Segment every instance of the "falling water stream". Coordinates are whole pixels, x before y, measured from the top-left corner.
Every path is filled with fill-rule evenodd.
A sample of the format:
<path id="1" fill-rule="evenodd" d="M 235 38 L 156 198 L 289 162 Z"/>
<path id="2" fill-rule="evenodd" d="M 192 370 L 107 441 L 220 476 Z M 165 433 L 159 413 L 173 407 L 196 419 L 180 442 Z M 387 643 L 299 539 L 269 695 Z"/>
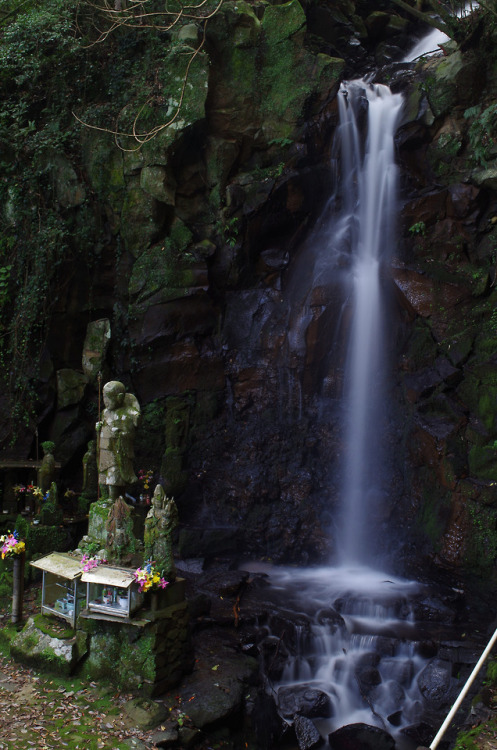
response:
<path id="1" fill-rule="evenodd" d="M 425 708 L 419 676 L 428 664 L 420 646 L 424 626 L 416 621 L 416 602 L 428 595 L 420 583 L 404 580 L 383 571 L 371 545 L 372 521 L 387 490 L 388 480 L 385 457 L 386 433 L 388 319 L 382 292 L 382 278 L 392 255 L 398 204 L 398 170 L 395 162 L 394 139 L 403 105 L 402 94 L 394 94 L 387 86 L 357 80 L 342 84 L 339 94 L 339 123 L 335 138 L 336 163 L 340 165 L 337 188 L 327 207 L 323 221 L 326 227 L 324 246 L 313 257 L 311 286 L 316 287 L 325 279 L 340 279 L 344 301 L 337 319 L 347 328 L 347 348 L 344 358 L 342 400 L 341 515 L 335 530 L 337 556 L 334 566 L 317 569 L 272 568 L 269 572 L 271 583 L 290 619 L 297 617 L 294 634 L 295 645 L 277 678 L 271 681 L 270 690 L 275 695 L 280 713 L 290 724 L 299 698 L 307 691 L 317 691 L 326 707 L 310 716 L 325 742 L 331 732 L 345 725 L 360 723 L 381 728 L 396 738 L 397 748 L 413 748 L 421 742 L 409 740 L 402 730 L 421 721 Z M 309 300 L 301 301 L 288 335 L 290 344 L 298 355 L 304 347 L 305 331 L 312 317 Z M 330 332 L 330 348 L 341 333 L 337 330 Z"/>
<path id="2" fill-rule="evenodd" d="M 383 437 L 379 431 L 385 403 L 384 374 L 387 359 L 384 347 L 385 325 L 380 276 L 382 265 L 390 261 L 398 199 L 397 170 L 394 158 L 394 137 L 402 105 L 402 96 L 391 92 L 387 86 L 367 84 L 361 80 L 342 85 L 339 97 L 340 124 L 339 135 L 341 143 L 344 183 L 343 188 L 347 198 L 339 221 L 348 227 L 348 244 L 351 249 L 350 274 L 352 285 L 352 315 L 343 399 L 345 407 L 345 461 L 343 487 L 343 522 L 340 536 L 342 563 L 371 562 L 368 540 L 368 526 L 374 509 L 374 498 L 380 494 L 383 469 L 382 452 Z M 366 147 L 361 144 L 359 119 L 366 100 L 368 123 Z"/>

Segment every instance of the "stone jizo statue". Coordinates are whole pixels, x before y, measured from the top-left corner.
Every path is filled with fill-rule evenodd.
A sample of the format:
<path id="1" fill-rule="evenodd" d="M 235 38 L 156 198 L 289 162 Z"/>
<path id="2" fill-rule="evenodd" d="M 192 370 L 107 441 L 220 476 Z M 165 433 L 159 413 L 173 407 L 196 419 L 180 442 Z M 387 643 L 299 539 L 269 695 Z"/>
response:
<path id="1" fill-rule="evenodd" d="M 134 395 L 126 393 L 125 387 L 120 381 L 110 381 L 103 387 L 103 397 L 105 408 L 102 415 L 102 419 L 96 426 L 99 437 L 99 484 L 107 487 L 110 499 L 115 500 L 121 494 L 124 487 L 137 481 L 133 468 L 134 450 L 134 438 L 140 415 L 140 407 L 138 401 Z"/>
<path id="2" fill-rule="evenodd" d="M 98 472 L 96 450 L 96 441 L 91 439 L 88 443 L 88 449 L 83 458 L 83 485 L 81 495 L 83 499 L 89 502 L 97 501 L 98 495 Z"/>
<path id="3" fill-rule="evenodd" d="M 106 524 L 107 535 L 106 546 L 109 560 L 120 562 L 128 554 L 132 554 L 135 550 L 135 538 L 133 532 L 132 509 L 124 500 L 122 497 L 118 497 L 111 507 Z"/>
<path id="4" fill-rule="evenodd" d="M 145 547 L 144 552 L 145 559 L 153 559 L 156 567 L 168 582 L 173 582 L 176 577 L 176 570 L 173 555 L 173 534 L 178 525 L 179 520 L 177 507 L 173 498 L 167 498 L 162 485 L 158 484 L 155 489 L 152 500 L 152 506 L 145 521 L 144 542 Z"/>
<path id="5" fill-rule="evenodd" d="M 46 441 L 41 444 L 44 454 L 42 461 L 37 474 L 37 483 L 43 492 L 44 494 L 50 490 L 51 485 L 55 478 L 55 460 L 53 455 L 55 447 L 54 443 L 51 441 Z"/>

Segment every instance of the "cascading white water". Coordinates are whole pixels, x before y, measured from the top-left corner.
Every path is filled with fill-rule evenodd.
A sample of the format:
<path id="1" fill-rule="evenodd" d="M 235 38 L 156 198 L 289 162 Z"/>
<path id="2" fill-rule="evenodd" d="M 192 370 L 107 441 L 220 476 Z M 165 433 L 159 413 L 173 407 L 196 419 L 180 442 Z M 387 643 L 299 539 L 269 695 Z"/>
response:
<path id="1" fill-rule="evenodd" d="M 382 457 L 383 436 L 380 431 L 381 419 L 384 408 L 385 326 L 381 288 L 381 268 L 391 257 L 398 197 L 397 172 L 394 156 L 394 137 L 403 101 L 401 94 L 394 94 L 384 85 L 371 85 L 361 80 L 342 85 L 339 100 L 344 205 L 339 224 L 349 227 L 347 241 L 351 254 L 352 314 L 345 382 L 345 461 L 342 493 L 343 517 L 340 537 L 342 563 L 371 562 L 368 527 L 375 511 L 374 500 L 382 494 L 384 476 Z M 367 137 L 365 150 L 361 146 L 359 121 L 363 111 L 367 100 Z"/>
<path id="2" fill-rule="evenodd" d="M 312 290 L 328 286 L 339 291 L 341 299 L 332 323 L 334 340 L 348 341 L 343 377 L 342 402 L 343 408 L 340 505 L 343 509 L 336 531 L 337 567 L 302 570 L 278 568 L 269 571 L 274 591 L 283 593 L 284 608 L 302 618 L 303 625 L 295 624 L 293 652 L 289 656 L 280 678 L 272 684 L 283 717 L 287 692 L 311 688 L 328 697 L 329 711 L 313 720 L 322 737 L 344 725 L 361 722 L 398 734 L 409 724 L 419 720 L 422 713 L 418 676 L 427 663 L 419 654 L 410 597 L 422 596 L 422 586 L 378 571 L 370 543 L 372 522 L 378 513 L 377 500 L 386 491 L 387 479 L 383 455 L 386 389 L 388 322 L 383 298 L 382 275 L 392 256 L 398 203 L 398 171 L 395 163 L 394 138 L 404 99 L 385 86 L 358 80 L 342 84 L 339 94 L 339 124 L 335 138 L 334 164 L 339 166 L 337 183 L 309 252 L 288 288 L 296 307 L 288 331 L 289 353 L 296 358 L 305 356 L 306 333 L 317 311 Z M 299 284 L 302 275 L 308 283 L 303 296 Z M 401 736 L 398 747 L 414 747 Z"/>

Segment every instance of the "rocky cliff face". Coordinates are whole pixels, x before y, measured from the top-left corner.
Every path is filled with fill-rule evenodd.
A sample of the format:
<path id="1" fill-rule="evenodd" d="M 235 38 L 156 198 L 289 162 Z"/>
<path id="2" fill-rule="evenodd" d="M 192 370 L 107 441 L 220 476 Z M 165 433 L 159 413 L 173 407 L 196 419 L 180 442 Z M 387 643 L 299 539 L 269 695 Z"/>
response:
<path id="1" fill-rule="evenodd" d="M 409 89 L 407 110 L 416 113 L 416 120 L 407 121 L 399 133 L 400 149 L 407 174 L 404 210 L 404 254 L 394 266 L 393 275 L 409 330 L 407 346 L 402 360 L 404 394 L 412 416 L 408 445 L 411 462 L 409 487 L 413 514 L 439 564 L 492 575 L 496 553 L 495 432 L 495 362 L 496 340 L 495 317 L 495 252 L 497 245 L 497 208 L 494 173 L 496 150 L 495 132 L 496 93 L 493 57 L 482 55 L 486 41 L 480 40 L 483 49 L 462 52 L 449 47 L 443 57 L 417 64 L 416 79 Z"/>
<path id="2" fill-rule="evenodd" d="M 65 62 L 53 56 L 48 36 L 43 37 L 42 67 L 26 82 L 18 72 L 16 92 L 9 94 L 2 137 L 4 238 L 0 295 L 8 375 L 2 400 L 4 452 L 26 455 L 34 451 L 34 430 L 55 441 L 65 483 L 77 490 L 80 463 L 98 412 L 97 377 L 122 379 L 142 404 L 142 423 L 136 447 L 137 469 L 152 469 L 176 497 L 183 526 L 179 544 L 184 555 L 256 554 L 279 560 L 318 561 L 330 553 L 340 447 L 332 414 L 340 391 L 340 351 L 329 354 L 326 334 L 337 314 L 333 284 L 314 290 L 305 337 L 292 324 L 294 286 L 305 284 L 310 234 L 333 187 L 330 146 L 336 122 L 335 98 L 340 80 L 400 58 L 414 30 L 407 19 L 368 2 L 290 3 L 225 2 L 207 24 L 202 49 L 192 57 L 204 37 L 200 25 L 185 23 L 180 29 L 142 36 L 143 29 L 122 30 L 106 45 L 66 51 Z M 407 446 L 394 457 L 394 487 L 378 529 L 390 519 L 440 564 L 492 573 L 497 541 L 494 481 L 497 477 L 493 443 L 496 439 L 494 280 L 497 245 L 494 111 L 495 80 L 491 53 L 484 64 L 474 48 L 421 63 L 410 77 L 395 84 L 406 89 L 407 105 L 398 145 L 404 176 L 401 234 L 393 271 L 400 334 L 393 348 L 399 363 L 391 444 Z M 44 278 L 34 322 L 16 303 L 38 298 L 24 280 L 26 276 Z M 3 45 L 28 38 L 21 17 L 4 35 Z M 43 82 L 70 59 L 72 68 L 52 91 Z M 106 130 L 129 131 L 135 117 L 141 142 Z M 76 128 L 66 102 L 88 126 Z M 27 164 L 35 164 L 35 183 L 27 182 Z M 322 414 L 323 382 L 329 413 Z M 20 330 L 25 339 L 23 350 L 14 335 Z M 19 140 L 8 142 L 7 125 Z M 186 60 L 192 60 L 184 87 Z M 18 434 L 12 446 L 13 420 Z"/>

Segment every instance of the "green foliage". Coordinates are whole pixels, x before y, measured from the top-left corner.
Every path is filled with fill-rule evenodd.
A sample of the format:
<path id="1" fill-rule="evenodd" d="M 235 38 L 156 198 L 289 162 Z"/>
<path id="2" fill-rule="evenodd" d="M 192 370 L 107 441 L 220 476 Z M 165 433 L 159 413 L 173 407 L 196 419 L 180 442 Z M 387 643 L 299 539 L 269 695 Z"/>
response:
<path id="1" fill-rule="evenodd" d="M 465 110 L 464 117 L 471 122 L 468 129 L 468 136 L 472 153 L 475 160 L 482 166 L 487 167 L 488 162 L 492 157 L 492 151 L 495 147 L 497 142 L 497 103 L 493 103 L 487 107 L 482 112 L 482 105 L 477 105 Z"/>
<path id="2" fill-rule="evenodd" d="M 486 683 L 495 686 L 497 683 L 497 659 L 490 659 L 487 665 L 486 672 Z"/>
<path id="3" fill-rule="evenodd" d="M 424 221 L 419 221 L 412 225 L 408 230 L 410 234 L 418 236 L 425 236 L 426 234 L 426 226 Z"/>
<path id="4" fill-rule="evenodd" d="M 239 218 L 234 216 L 218 222 L 216 228 L 226 244 L 232 247 L 236 245 L 239 233 Z"/>
<path id="5" fill-rule="evenodd" d="M 47 322 L 57 298 L 59 276 L 64 263 L 73 260 L 75 251 L 84 251 L 89 238 L 85 240 L 75 232 L 72 215 L 62 212 L 57 189 L 57 171 L 63 158 L 67 163 L 75 144 L 76 128 L 71 112 L 71 99 L 81 98 L 80 82 L 86 69 L 85 81 L 92 80 L 85 65 L 86 53 L 76 40 L 74 30 L 74 7 L 61 0 L 44 0 L 38 3 L 28 2 L 11 6 L 15 13 L 4 16 L 0 39 L 0 168 L 2 175 L 0 185 L 0 386 L 11 402 L 9 411 L 11 438 L 14 443 L 17 420 L 29 426 L 37 409 L 37 378 L 38 364 L 46 338 Z M 68 66 L 72 70 L 71 80 L 67 79 Z"/>
<path id="6" fill-rule="evenodd" d="M 9 559 L 0 560 L 0 600 L 7 600 L 12 594 L 13 579 L 12 568 L 12 563 Z"/>

